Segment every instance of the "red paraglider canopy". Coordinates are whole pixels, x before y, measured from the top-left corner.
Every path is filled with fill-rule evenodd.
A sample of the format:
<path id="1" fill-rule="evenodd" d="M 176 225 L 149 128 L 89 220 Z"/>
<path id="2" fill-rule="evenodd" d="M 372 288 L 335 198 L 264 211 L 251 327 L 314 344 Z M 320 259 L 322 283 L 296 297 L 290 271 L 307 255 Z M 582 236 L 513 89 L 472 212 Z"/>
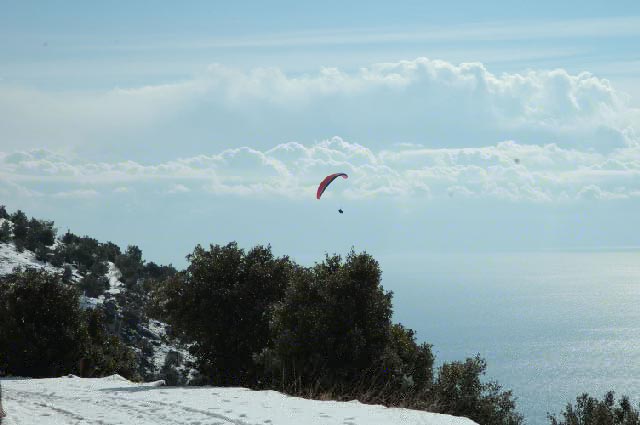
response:
<path id="1" fill-rule="evenodd" d="M 348 179 L 348 175 L 344 173 L 337 173 L 326 176 L 324 179 L 319 185 L 317 191 L 317 199 L 319 200 L 321 196 L 324 192 L 328 186 L 330 184 L 338 177 L 342 176 L 344 179 Z"/>

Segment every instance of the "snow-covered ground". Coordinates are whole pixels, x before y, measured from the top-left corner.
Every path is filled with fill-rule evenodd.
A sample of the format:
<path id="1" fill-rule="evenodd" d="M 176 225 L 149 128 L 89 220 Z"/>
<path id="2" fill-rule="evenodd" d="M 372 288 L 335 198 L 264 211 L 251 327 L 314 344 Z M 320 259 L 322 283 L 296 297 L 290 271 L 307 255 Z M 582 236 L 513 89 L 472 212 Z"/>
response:
<path id="1" fill-rule="evenodd" d="M 133 383 L 115 374 L 110 377 L 95 379 L 68 377 L 48 379 L 2 379 L 3 405 L 8 414 L 2 425 L 97 424 L 179 424 L 202 425 L 208 424 L 229 425 L 383 425 L 472 425 L 476 423 L 468 419 L 413 410 L 362 404 L 356 401 L 349 402 L 319 401 L 290 397 L 274 391 L 253 391 L 241 388 L 197 387 L 167 387 Z"/>
<path id="2" fill-rule="evenodd" d="M 121 288 L 124 284 L 119 280 L 121 276 L 121 272 L 118 269 L 113 262 L 108 262 L 108 271 L 106 276 L 109 280 L 109 285 L 110 289 L 104 292 L 106 292 L 113 295 L 121 293 Z"/>
<path id="3" fill-rule="evenodd" d="M 167 337 L 167 324 L 154 320 L 150 320 L 149 324 L 140 323 L 141 331 L 153 346 L 153 355 L 149 359 L 156 373 L 160 372 L 169 353 L 180 360 L 174 367 L 187 381 L 194 378 L 196 371 L 190 368 L 189 363 L 193 358 L 186 348 Z M 34 253 L 26 249 L 18 253 L 14 243 L 0 243 L 0 276 L 12 273 L 17 267 L 28 268 L 26 267 L 41 268 L 53 273 L 62 273 L 65 269 L 54 267 L 45 262 L 36 261 Z M 109 289 L 96 297 L 81 295 L 79 301 L 82 308 L 92 309 L 116 298 L 119 294 L 126 295 L 127 291 L 121 279 L 122 273 L 113 262 L 108 262 L 108 268 L 105 276 L 109 281 Z M 71 266 L 73 274 L 71 280 L 76 283 L 80 282 L 83 277 L 75 266 Z M 133 350 L 142 356 L 142 352 L 138 346 L 131 346 Z M 121 314 L 121 307 L 116 300 L 116 314 Z M 62 243 L 57 238 L 56 244 Z M 150 369 L 148 373 L 154 373 Z"/>
<path id="4" fill-rule="evenodd" d="M 25 249 L 23 252 L 18 252 L 13 243 L 0 243 L 0 276 L 5 275 L 10 273 L 19 266 L 25 268 L 29 267 L 38 268 L 44 268 L 48 271 L 54 273 L 62 273 L 63 269 L 54 267 L 49 264 L 46 264 L 35 259 L 35 253 Z"/>
<path id="5" fill-rule="evenodd" d="M 150 319 L 147 329 L 158 338 L 151 341 L 154 346 L 154 353 L 152 362 L 155 366 L 157 371 L 161 370 L 169 353 L 175 353 L 172 355 L 177 355 L 180 359 L 179 365 L 176 366 L 176 370 L 183 375 L 189 381 L 193 379 L 197 373 L 195 369 L 191 369 L 188 365 L 195 360 L 186 347 L 171 342 L 167 336 L 167 324 L 156 320 Z"/>

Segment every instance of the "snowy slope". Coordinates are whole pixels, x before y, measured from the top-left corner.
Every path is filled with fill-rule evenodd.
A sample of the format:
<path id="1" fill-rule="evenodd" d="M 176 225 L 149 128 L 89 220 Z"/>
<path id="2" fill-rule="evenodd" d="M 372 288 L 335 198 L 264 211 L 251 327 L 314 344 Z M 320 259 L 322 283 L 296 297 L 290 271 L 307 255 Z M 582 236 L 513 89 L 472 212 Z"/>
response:
<path id="1" fill-rule="evenodd" d="M 99 379 L 86 379 L 74 377 L 66 377 L 50 379 L 2 379 L 3 401 L 7 416 L 2 425 L 97 424 L 134 424 L 138 425 L 157 424 L 284 425 L 474 425 L 474 421 L 464 418 L 405 409 L 362 404 L 356 401 L 350 402 L 319 401 L 290 397 L 274 391 L 253 391 L 242 388 L 195 387 L 163 387 L 152 384 L 135 384 L 116 375 Z"/>
<path id="2" fill-rule="evenodd" d="M 15 268 L 20 267 L 24 268 L 29 267 L 38 268 L 44 268 L 48 271 L 54 273 L 62 273 L 63 269 L 54 267 L 49 264 L 46 264 L 35 259 L 35 253 L 25 249 L 23 252 L 18 252 L 13 243 L 0 243 L 0 276 L 11 273 Z"/>
<path id="3" fill-rule="evenodd" d="M 140 358 L 144 357 L 148 361 L 149 366 L 142 371 L 145 378 L 156 379 L 158 374 L 160 374 L 168 356 L 179 360 L 173 364 L 175 368 L 179 373 L 184 383 L 188 382 L 196 376 L 196 371 L 188 365 L 193 359 L 186 348 L 167 336 L 167 324 L 151 319 L 148 323 L 140 323 L 136 330 L 137 338 L 128 344 Z M 118 322 L 118 327 L 122 327 L 122 308 L 116 296 L 127 296 L 127 290 L 121 280 L 121 272 L 113 262 L 108 262 L 108 269 L 105 275 L 109 281 L 109 289 L 97 297 L 90 297 L 82 294 L 79 300 L 82 308 L 94 308 L 109 302 L 113 302 L 114 313 Z M 14 243 L 0 243 L 0 276 L 11 273 L 18 267 L 26 268 L 31 267 L 39 269 L 43 268 L 50 273 L 62 273 L 65 269 L 54 267 L 50 264 L 36 260 L 33 252 L 26 249 L 18 253 Z M 72 282 L 79 283 L 83 277 L 75 266 L 71 266 L 73 271 Z M 152 354 L 144 353 L 139 346 L 147 341 L 152 346 Z M 62 242 L 58 238 L 53 246 Z M 4 219 L 0 219 L 0 224 Z"/>

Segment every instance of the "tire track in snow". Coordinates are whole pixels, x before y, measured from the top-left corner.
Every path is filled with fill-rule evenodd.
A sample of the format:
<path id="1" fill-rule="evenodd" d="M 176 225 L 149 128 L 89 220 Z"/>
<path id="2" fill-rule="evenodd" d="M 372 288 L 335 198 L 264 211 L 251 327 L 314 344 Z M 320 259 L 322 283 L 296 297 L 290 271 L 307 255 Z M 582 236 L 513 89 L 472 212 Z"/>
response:
<path id="1" fill-rule="evenodd" d="M 252 423 L 214 412 L 162 401 L 146 399 L 139 399 L 133 400 L 116 396 L 103 394 L 101 399 L 67 397 L 50 393 L 18 390 L 18 391 L 5 391 L 4 395 L 6 399 L 21 405 L 35 414 L 39 407 L 55 412 L 63 416 L 65 423 L 82 424 L 97 424 L 106 425 L 123 423 L 118 420 L 114 421 L 83 416 L 69 409 L 69 406 L 61 407 L 56 405 L 53 401 L 60 405 L 70 404 L 74 406 L 81 402 L 90 404 L 97 408 L 93 410 L 97 415 L 102 410 L 125 412 L 131 414 L 127 417 L 146 423 L 157 423 L 183 425 L 209 424 L 214 425 L 253 425 Z M 184 421 L 167 416 L 166 408 L 173 410 L 180 410 L 189 414 L 189 418 Z M 108 416 L 110 412 L 104 411 L 104 417 Z M 211 423 L 212 419 L 224 421 Z M 159 406 L 164 409 L 153 409 Z M 107 388 L 103 392 L 110 392 Z M 147 404 L 147 408 L 141 407 Z M 45 414 L 40 416 L 50 416 Z"/>

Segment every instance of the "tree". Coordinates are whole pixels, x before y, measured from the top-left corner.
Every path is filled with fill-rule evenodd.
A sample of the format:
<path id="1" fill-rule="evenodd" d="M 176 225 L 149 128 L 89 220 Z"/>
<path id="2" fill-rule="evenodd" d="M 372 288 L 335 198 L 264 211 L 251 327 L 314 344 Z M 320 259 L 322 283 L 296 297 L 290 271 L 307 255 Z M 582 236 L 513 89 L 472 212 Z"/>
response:
<path id="1" fill-rule="evenodd" d="M 142 252 L 136 245 L 129 245 L 124 254 L 118 255 L 115 260 L 115 264 L 121 272 L 123 281 L 128 289 L 130 289 L 138 283 L 138 280 L 141 276 L 143 268 Z"/>
<path id="2" fill-rule="evenodd" d="M 0 224 L 0 243 L 7 243 L 11 241 L 11 236 L 12 234 L 11 227 L 8 221 L 3 221 L 1 226 Z"/>
<path id="3" fill-rule="evenodd" d="M 82 278 L 79 283 L 79 288 L 84 291 L 86 296 L 95 298 L 103 294 L 105 290 L 109 289 L 109 281 L 106 277 L 97 275 L 93 273 L 89 273 Z"/>
<path id="4" fill-rule="evenodd" d="M 27 237 L 29 228 L 28 227 L 29 222 L 25 213 L 18 209 L 10 218 L 13 224 L 13 231 L 14 241 L 21 244 L 23 247 L 26 242 Z"/>
<path id="5" fill-rule="evenodd" d="M 262 354 L 261 360 L 273 385 L 286 387 L 295 381 L 297 387 L 321 387 L 327 389 L 332 388 L 347 393 L 365 374 L 376 373 L 375 366 L 379 365 L 389 341 L 392 309 L 391 305 L 392 293 L 384 291 L 380 283 L 381 273 L 378 263 L 367 253 L 356 254 L 352 249 L 344 262 L 339 255 L 326 256 L 326 260 L 312 268 L 297 268 L 293 275 L 283 301 L 276 306 L 271 325 L 273 346 Z"/>
<path id="6" fill-rule="evenodd" d="M 32 217 L 28 224 L 28 230 L 25 244 L 27 248 L 32 251 L 36 250 L 39 245 L 44 247 L 52 245 L 55 241 L 56 228 L 55 230 L 53 226 L 54 225 L 53 221 L 38 220 Z"/>
<path id="7" fill-rule="evenodd" d="M 432 391 L 433 402 L 436 412 L 468 417 L 479 423 L 489 425 L 515 425 L 523 423 L 523 417 L 515 412 L 515 400 L 513 400 L 511 391 L 502 391 L 501 386 L 495 382 L 483 383 L 480 378 L 486 372 L 486 361 L 478 355 L 473 358 L 467 358 L 465 362 L 458 362 L 444 363 L 440 369 Z"/>
<path id="8" fill-rule="evenodd" d="M 632 406 L 628 397 L 624 396 L 618 400 L 618 406 L 615 405 L 614 391 L 608 391 L 601 401 L 592 397 L 585 393 L 577 397 L 575 407 L 569 402 L 562 414 L 565 420 L 559 420 L 553 415 L 548 415 L 551 425 L 640 425 L 640 411 Z"/>
<path id="9" fill-rule="evenodd" d="M 99 258 L 104 259 L 102 260 L 109 261 L 115 263 L 117 256 L 121 255 L 121 252 L 119 246 L 111 242 L 107 242 L 100 245 L 100 253 Z"/>
<path id="10" fill-rule="evenodd" d="M 82 311 L 78 301 L 78 289 L 74 286 L 63 283 L 59 275 L 50 274 L 43 270 L 27 269 L 18 271 L 0 278 L 0 369 L 10 375 L 37 377 L 49 377 L 78 372 L 82 365 L 91 364 L 91 376 L 103 376 L 117 373 L 129 379 L 139 379 L 136 369 L 135 354 L 116 337 L 108 334 L 101 309 Z"/>
<path id="11" fill-rule="evenodd" d="M 429 391 L 433 383 L 433 365 L 435 359 L 431 349 L 431 345 L 425 343 L 417 344 L 414 331 L 406 328 L 400 324 L 392 324 L 389 333 L 390 338 L 381 362 L 380 371 L 381 380 L 380 385 L 387 389 L 387 394 L 380 394 L 393 402 L 403 402 L 414 408 L 426 408 L 430 405 L 427 400 Z"/>
<path id="12" fill-rule="evenodd" d="M 86 319 L 89 344 L 83 355 L 85 362 L 91 365 L 91 375 L 95 377 L 100 376 L 108 376 L 116 373 L 130 380 L 139 380 L 141 379 L 137 371 L 137 365 L 135 353 L 128 347 L 116 336 L 109 333 L 107 329 L 104 311 L 101 307 L 86 312 Z"/>
<path id="13" fill-rule="evenodd" d="M 265 349 L 269 340 L 269 309 L 283 297 L 291 264 L 287 257 L 276 258 L 269 247 L 257 246 L 246 252 L 234 242 L 224 246 L 213 245 L 207 250 L 198 245 L 188 257 L 190 263 L 186 271 L 170 277 L 154 290 L 155 310 L 171 324 L 174 330 L 193 343 L 191 351 L 196 358 L 200 372 L 206 377 L 209 383 L 217 385 L 255 385 L 258 378 L 253 356 Z"/>
<path id="14" fill-rule="evenodd" d="M 38 377 L 55 376 L 73 371 L 85 347 L 86 341 L 86 331 L 83 325 L 83 314 L 78 302 L 78 294 L 76 288 L 63 284 L 58 276 L 49 274 L 41 270 L 28 269 L 17 271 L 0 279 L 0 368 L 12 375 Z"/>
<path id="15" fill-rule="evenodd" d="M 43 262 L 46 262 L 48 259 L 49 250 L 45 246 L 41 244 L 37 244 L 34 249 L 35 256 L 36 260 Z"/>
<path id="16" fill-rule="evenodd" d="M 62 279 L 63 283 L 71 283 L 73 276 L 73 272 L 71 267 L 67 265 L 65 265 L 63 270 Z"/>
<path id="17" fill-rule="evenodd" d="M 168 266 L 157 265 L 155 262 L 151 261 L 144 265 L 144 277 L 148 279 L 152 279 L 160 281 L 172 276 L 178 272 L 171 264 Z"/>
<path id="18" fill-rule="evenodd" d="M 0 219 L 9 219 L 9 215 L 6 210 L 6 208 L 4 205 L 0 205 Z"/>

